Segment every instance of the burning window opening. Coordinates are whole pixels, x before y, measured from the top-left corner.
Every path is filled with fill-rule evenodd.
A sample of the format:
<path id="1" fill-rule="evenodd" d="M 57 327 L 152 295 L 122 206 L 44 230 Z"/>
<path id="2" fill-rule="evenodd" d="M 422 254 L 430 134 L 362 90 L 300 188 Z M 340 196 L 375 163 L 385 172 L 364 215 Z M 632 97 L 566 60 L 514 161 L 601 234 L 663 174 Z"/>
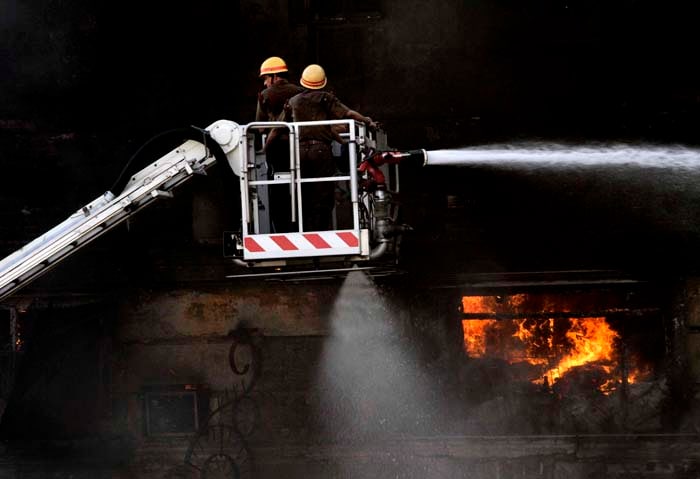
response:
<path id="1" fill-rule="evenodd" d="M 576 312 L 563 298 L 549 295 L 533 295 L 519 294 L 508 296 L 464 296 L 462 300 L 464 349 L 469 358 L 499 359 L 515 367 L 517 377 L 543 387 L 547 390 L 564 391 L 567 383 L 583 379 L 603 394 L 608 395 L 625 384 L 632 384 L 651 375 L 650 367 L 642 364 L 640 359 L 630 357 L 625 350 L 620 333 L 613 328 L 607 319 L 607 314 L 621 311 L 614 304 L 597 302 L 596 314 Z"/>

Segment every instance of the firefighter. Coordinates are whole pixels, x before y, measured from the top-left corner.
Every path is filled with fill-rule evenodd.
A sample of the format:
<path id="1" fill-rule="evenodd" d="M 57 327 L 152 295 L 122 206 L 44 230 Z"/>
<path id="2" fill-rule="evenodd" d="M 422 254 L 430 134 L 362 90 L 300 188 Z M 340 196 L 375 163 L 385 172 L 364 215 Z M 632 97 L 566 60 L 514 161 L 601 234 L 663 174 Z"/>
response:
<path id="1" fill-rule="evenodd" d="M 325 71 L 320 65 L 312 64 L 304 69 L 300 81 L 303 91 L 289 99 L 286 106 L 287 116 L 292 118 L 294 122 L 305 121 L 321 121 L 339 119 L 351 119 L 365 123 L 373 129 L 377 126 L 370 118 L 347 107 L 333 94 L 323 90 L 327 83 Z M 301 176 L 305 178 L 314 177 L 329 177 L 335 175 L 335 166 L 332 155 L 331 145 L 333 141 L 344 143 L 338 132 L 329 126 L 308 126 L 300 128 L 299 136 Z M 335 201 L 335 182 L 328 181 L 305 183 L 302 190 L 304 209 L 304 231 L 331 230 L 331 216 Z"/>
<path id="2" fill-rule="evenodd" d="M 302 91 L 302 88 L 288 81 L 288 68 L 284 60 L 279 57 L 270 57 L 261 64 L 260 71 L 260 76 L 263 80 L 265 88 L 258 95 L 256 121 L 284 121 L 284 105 L 288 99 Z M 286 160 L 284 164 L 277 164 L 279 159 L 277 153 L 280 148 L 280 144 L 270 144 L 276 141 L 288 141 L 288 135 L 286 131 L 280 131 L 275 135 L 269 135 L 264 150 L 272 153 L 272 167 L 284 170 L 288 169 L 288 143 L 284 144 L 285 148 L 281 150 Z"/>
<path id="3" fill-rule="evenodd" d="M 302 88 L 288 81 L 288 67 L 282 58 L 273 56 L 268 58 L 260 65 L 260 76 L 263 80 L 265 88 L 258 95 L 256 121 L 284 121 L 284 105 L 288 99 L 300 92 Z M 269 133 L 262 151 L 265 151 L 268 168 L 268 179 L 273 179 L 275 171 L 289 171 L 289 135 L 286 129 L 280 128 Z M 270 198 L 270 210 L 274 232 L 286 232 L 291 231 L 290 199 L 288 190 L 278 185 L 268 189 Z"/>

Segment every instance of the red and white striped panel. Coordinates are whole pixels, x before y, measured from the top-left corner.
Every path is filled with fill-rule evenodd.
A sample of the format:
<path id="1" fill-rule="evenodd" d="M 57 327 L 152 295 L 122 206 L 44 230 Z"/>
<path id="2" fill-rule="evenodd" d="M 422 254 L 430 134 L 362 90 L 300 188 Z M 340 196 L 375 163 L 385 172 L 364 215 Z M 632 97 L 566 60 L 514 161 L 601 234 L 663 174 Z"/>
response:
<path id="1" fill-rule="evenodd" d="M 244 260 L 320 256 L 347 255 L 359 254 L 361 247 L 360 236 L 354 230 L 340 230 L 336 231 L 329 231 L 297 233 L 267 234 L 248 235 L 243 238 Z"/>

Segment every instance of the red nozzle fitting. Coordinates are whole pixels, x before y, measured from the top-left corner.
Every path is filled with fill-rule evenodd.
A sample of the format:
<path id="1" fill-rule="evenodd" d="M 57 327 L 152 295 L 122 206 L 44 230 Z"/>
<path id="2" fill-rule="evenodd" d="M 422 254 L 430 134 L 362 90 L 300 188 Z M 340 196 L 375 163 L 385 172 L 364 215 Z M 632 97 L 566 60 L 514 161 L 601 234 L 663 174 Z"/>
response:
<path id="1" fill-rule="evenodd" d="M 358 170 L 362 173 L 367 172 L 373 181 L 377 186 L 381 185 L 385 185 L 385 176 L 382 172 L 372 160 L 374 156 L 369 158 L 364 161 L 358 166 Z"/>

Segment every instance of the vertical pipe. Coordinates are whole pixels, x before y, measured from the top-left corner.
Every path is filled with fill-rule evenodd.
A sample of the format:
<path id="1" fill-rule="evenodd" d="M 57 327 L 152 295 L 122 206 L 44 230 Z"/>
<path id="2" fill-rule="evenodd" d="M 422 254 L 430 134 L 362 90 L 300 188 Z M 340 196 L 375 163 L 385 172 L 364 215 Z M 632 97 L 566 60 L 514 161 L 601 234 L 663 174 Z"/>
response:
<path id="1" fill-rule="evenodd" d="M 291 214 L 291 219 L 292 223 L 297 222 L 296 207 L 295 182 L 296 174 L 295 168 L 299 161 L 298 152 L 299 151 L 297 129 L 293 127 L 289 126 L 289 152 L 290 158 L 289 162 L 290 180 L 290 185 L 289 185 L 291 201 L 290 200 Z"/>
<path id="2" fill-rule="evenodd" d="M 293 175 L 295 178 L 295 186 L 298 203 L 298 231 L 303 233 L 303 208 L 302 189 L 302 185 L 300 181 L 301 177 L 300 164 L 300 150 L 299 141 L 300 139 L 299 126 L 294 123 L 296 157 L 297 161 L 295 167 L 295 174 Z"/>
<path id="3" fill-rule="evenodd" d="M 356 142 L 357 137 L 354 125 L 355 125 L 354 121 L 348 121 L 348 128 L 350 136 L 348 146 L 350 174 L 351 175 L 350 186 L 351 199 L 353 214 L 353 225 L 356 233 L 359 235 L 360 226 L 359 223 L 358 189 L 357 172 L 357 150 L 354 146 Z M 360 128 L 364 128 L 362 125 Z"/>

